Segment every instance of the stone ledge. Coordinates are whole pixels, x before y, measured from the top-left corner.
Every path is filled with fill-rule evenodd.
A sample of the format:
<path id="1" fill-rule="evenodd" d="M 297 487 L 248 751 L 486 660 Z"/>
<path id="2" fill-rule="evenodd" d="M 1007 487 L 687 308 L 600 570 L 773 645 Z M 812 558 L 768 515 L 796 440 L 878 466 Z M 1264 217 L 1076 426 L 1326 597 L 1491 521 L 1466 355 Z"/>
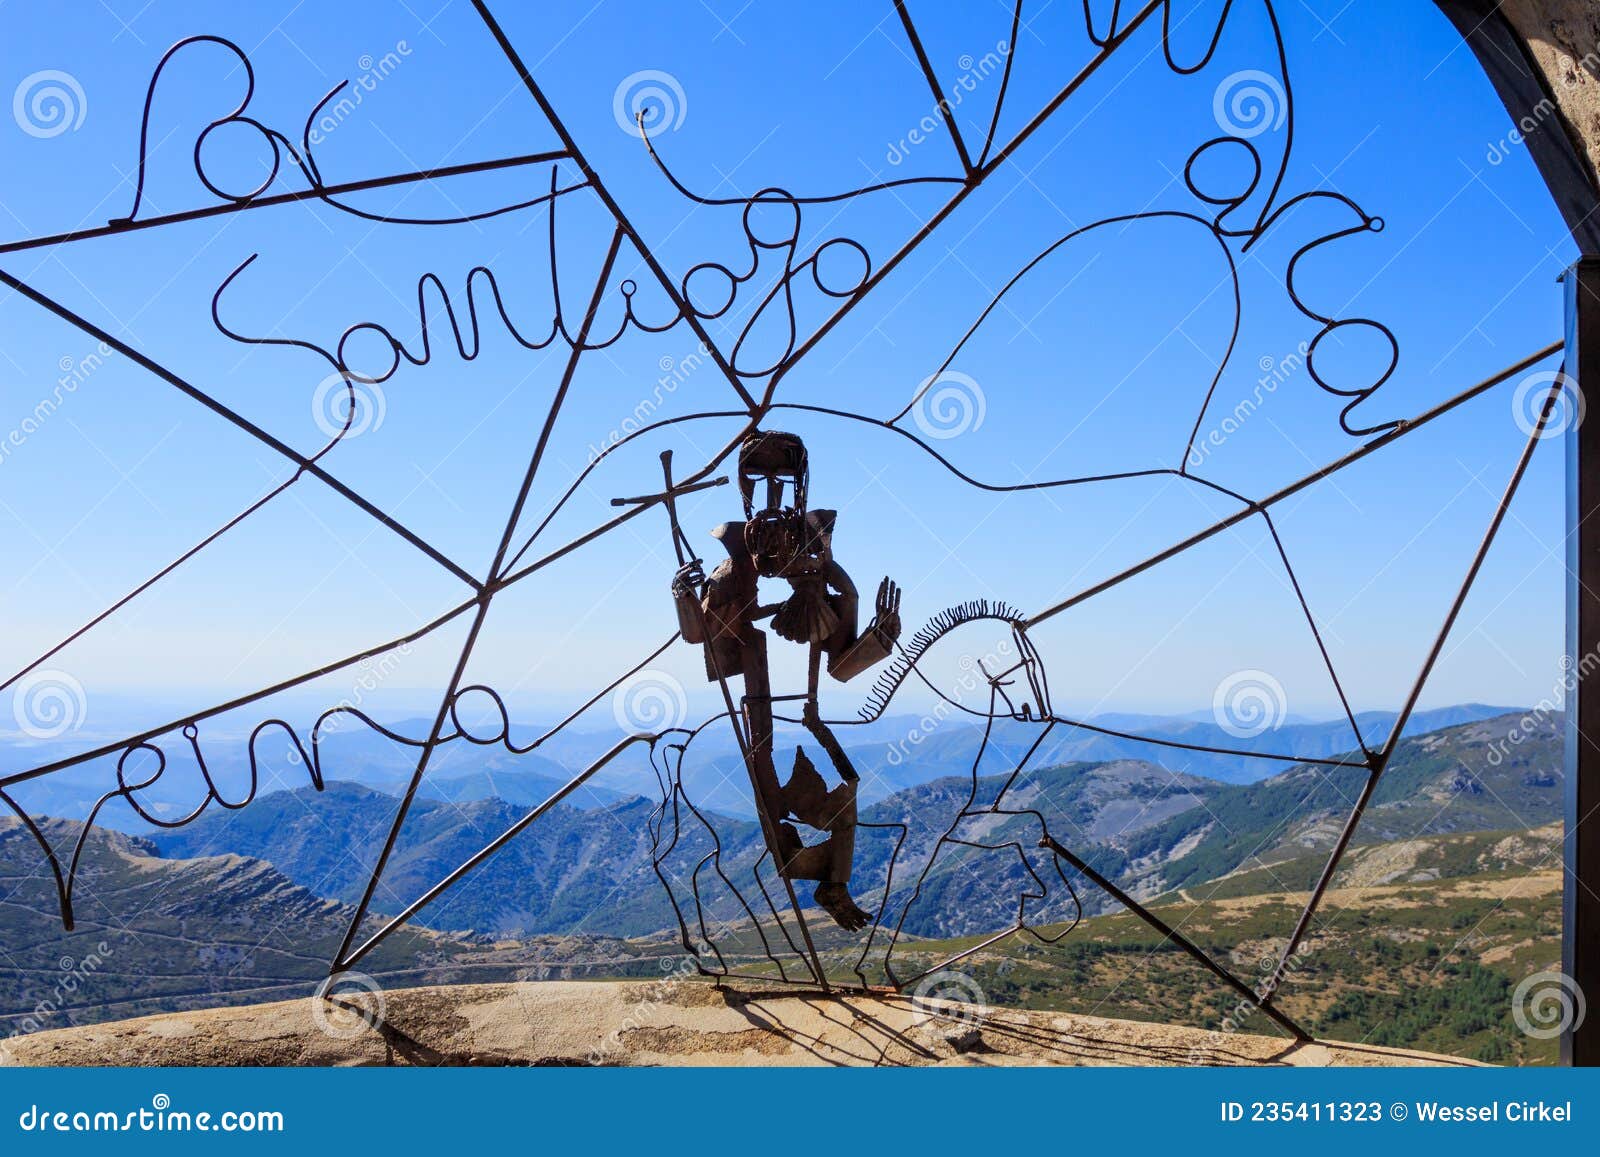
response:
<path id="1" fill-rule="evenodd" d="M 1064 1013 L 993 1009 L 976 1016 L 970 1006 L 878 995 L 802 993 L 752 985 L 734 989 L 671 979 L 655 982 L 550 982 L 418 988 L 171 1014 L 33 1034 L 0 1043 L 0 1064 L 40 1066 L 655 1065 L 750 1066 L 781 1065 L 1021 1065 L 1464 1066 L 1472 1062 L 1413 1051 L 1217 1032 Z"/>

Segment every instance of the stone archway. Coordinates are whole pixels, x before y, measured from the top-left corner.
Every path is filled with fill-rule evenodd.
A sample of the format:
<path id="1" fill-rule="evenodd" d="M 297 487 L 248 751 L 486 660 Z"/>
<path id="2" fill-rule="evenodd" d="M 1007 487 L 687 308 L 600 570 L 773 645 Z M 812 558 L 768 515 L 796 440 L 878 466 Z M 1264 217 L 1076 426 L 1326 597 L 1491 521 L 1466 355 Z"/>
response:
<path id="1" fill-rule="evenodd" d="M 1497 90 L 1584 255 L 1600 254 L 1600 131 L 1600 4 L 1593 0 L 1436 0 L 1439 8 L 1458 29 Z"/>

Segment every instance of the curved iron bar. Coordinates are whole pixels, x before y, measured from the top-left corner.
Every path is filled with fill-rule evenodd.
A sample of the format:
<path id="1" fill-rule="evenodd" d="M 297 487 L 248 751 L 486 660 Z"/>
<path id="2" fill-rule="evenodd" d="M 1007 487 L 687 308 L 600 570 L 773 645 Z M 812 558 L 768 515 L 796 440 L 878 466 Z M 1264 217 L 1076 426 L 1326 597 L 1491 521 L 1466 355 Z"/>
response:
<path id="1" fill-rule="evenodd" d="M 647 819 L 647 829 L 651 837 L 651 865 L 673 910 L 678 927 L 680 943 L 685 951 L 694 957 L 698 969 L 704 975 L 725 975 L 730 971 L 714 939 L 708 936 L 702 922 L 701 939 L 716 957 L 718 966 L 715 970 L 707 968 L 691 937 L 682 907 L 662 865 L 667 856 L 676 848 L 681 832 L 680 800 L 701 823 L 712 842 L 720 876 L 721 838 L 715 827 L 706 822 L 675 781 L 674 776 L 655 761 L 660 745 L 651 745 L 650 762 L 661 792 L 661 801 Z M 672 840 L 663 846 L 662 833 L 669 806 L 672 819 Z M 691 877 L 695 902 L 703 913 L 697 881 L 698 865 Z M 667 751 L 677 751 L 681 762 L 682 745 L 667 745 Z"/>
<path id="2" fill-rule="evenodd" d="M 57 895 L 58 906 L 65 932 L 72 932 L 76 927 L 70 887 L 64 874 L 57 854 L 35 820 L 4 790 L 0 788 L 0 799 L 18 818 L 25 830 L 42 850 L 48 867 L 51 872 Z"/>
<path id="3" fill-rule="evenodd" d="M 910 830 L 909 825 L 903 822 L 870 822 L 858 820 L 857 825 L 858 830 L 897 830 L 898 834 L 888 859 L 878 903 L 868 930 L 868 936 L 852 968 L 863 989 L 868 989 L 872 986 L 865 969 L 866 962 L 871 955 L 890 899 L 893 894 L 894 874 Z"/>
<path id="4" fill-rule="evenodd" d="M 885 876 L 868 936 L 852 968 L 864 988 L 872 987 L 865 967 L 882 933 L 888 937 L 883 950 L 885 972 L 893 987 L 901 989 L 930 972 L 935 971 L 969 955 L 978 948 L 967 950 L 912 978 L 902 979 L 895 974 L 892 963 L 893 952 L 899 941 L 905 919 L 937 857 L 938 851 L 947 844 L 957 844 L 994 850 L 1014 849 L 1036 887 L 1020 895 L 1017 922 L 1013 927 L 977 946 L 984 947 L 1015 931 L 1027 930 L 1043 943 L 1055 943 L 1074 929 L 1082 915 L 1082 906 L 1075 889 L 1054 860 L 1056 871 L 1076 907 L 1077 914 L 1069 924 L 1054 935 L 1047 935 L 1027 924 L 1026 913 L 1028 900 L 1048 899 L 1049 888 L 1033 867 L 1019 840 L 994 845 L 975 843 L 955 836 L 955 831 L 964 821 L 984 814 L 1025 815 L 1038 818 L 1043 833 L 1049 833 L 1040 813 L 1029 810 L 1005 811 L 999 807 L 1004 790 L 988 810 L 973 809 L 977 791 L 977 768 L 987 748 L 987 729 L 983 743 L 974 761 L 968 802 L 953 817 L 949 830 L 940 838 L 918 878 L 910 898 L 905 900 L 898 923 L 885 933 L 883 919 L 894 893 L 894 878 L 899 859 L 909 834 L 909 825 L 904 822 L 860 822 L 858 828 L 899 832 L 885 866 Z M 725 964 L 723 955 L 707 932 L 703 902 L 697 889 L 694 894 L 702 937 L 716 957 L 720 966 Z M 683 945 L 695 956 L 703 971 L 709 972 L 700 953 L 690 941 L 676 896 L 668 884 L 669 895 L 679 918 Z M 693 808 L 682 788 L 681 778 L 663 782 L 662 808 L 666 808 L 670 792 L 678 793 Z M 782 926 L 771 897 L 759 872 L 759 864 L 770 854 L 764 851 L 756 863 L 755 874 L 773 917 Z M 703 813 L 695 809 L 696 818 L 712 830 L 718 854 L 723 846 L 712 825 Z M 1055 724 L 1047 723 L 1029 753 L 1029 758 Z M 746 903 L 745 908 L 758 932 L 761 924 Z M 1000 676 L 991 679 L 991 705 L 994 699 Z M 781 962 L 771 955 L 769 947 L 767 956 L 782 969 Z M 698 734 L 707 724 L 703 724 L 693 733 Z"/>
<path id="5" fill-rule="evenodd" d="M 962 839 L 955 834 L 965 821 L 993 813 L 993 808 L 975 810 L 980 778 L 979 768 L 989 748 L 994 720 L 995 682 L 991 680 L 991 714 L 985 721 L 978 748 L 970 766 L 966 801 L 957 809 L 929 852 L 909 895 L 900 906 L 900 915 L 888 937 L 883 959 L 883 967 L 895 989 L 901 989 L 1019 931 L 1028 931 L 1043 942 L 1053 943 L 1076 927 L 1076 918 L 1067 930 L 1050 939 L 1030 927 L 1026 918 L 1028 899 L 1047 900 L 1050 890 L 1028 859 L 1019 842 L 1009 841 L 993 845 Z M 893 959 L 907 920 L 939 860 L 940 852 L 949 845 L 998 850 L 1014 848 L 1027 874 L 1039 890 L 1019 892 L 1017 918 L 1011 926 L 987 938 L 981 943 L 953 955 L 911 977 L 902 979 L 894 972 Z M 1029 761 L 1049 734 L 1054 724 L 1046 724 L 1021 760 L 1012 780 Z M 1073 899 L 1077 903 L 1076 893 L 1063 876 Z M 1005 793 L 996 796 L 996 807 Z M 1041 829 L 1048 835 L 1048 825 Z"/>
<path id="6" fill-rule="evenodd" d="M 244 113 L 256 90 L 254 69 L 247 55 L 233 42 L 221 36 L 201 35 L 180 39 L 163 54 L 152 73 L 142 108 L 133 205 L 126 217 L 112 219 L 111 226 L 119 228 L 134 224 L 144 196 L 151 109 L 163 70 L 180 51 L 194 44 L 213 43 L 231 54 L 245 70 L 246 93 L 233 110 L 200 130 L 193 148 L 194 169 L 202 184 L 218 198 L 237 208 L 267 200 L 266 191 L 276 182 L 282 162 L 280 143 L 306 178 L 311 193 L 336 208 L 370 220 L 404 224 L 457 224 L 530 207 L 583 187 L 586 182 L 558 190 L 552 164 L 550 193 L 526 202 L 499 207 L 487 213 L 439 219 L 395 218 L 361 211 L 341 203 L 328 194 L 313 156 L 310 133 L 317 114 L 344 85 L 337 86 L 312 109 L 302 135 L 303 155 L 281 134 Z M 316 473 L 319 462 L 350 432 L 359 412 L 356 384 L 371 384 L 376 380 L 352 373 L 346 364 L 309 343 L 250 338 L 232 331 L 220 320 L 219 303 L 222 292 L 258 256 L 254 254 L 227 276 L 212 297 L 212 320 L 220 332 L 237 341 L 258 344 L 295 344 L 322 354 L 342 374 L 347 403 L 342 423 L 318 451 L 299 461 L 294 473 L 104 609 L 0 684 L 0 690 L 10 686 L 155 585 L 160 580 L 265 507 L 308 473 Z M 233 122 L 251 127 L 271 146 L 273 159 L 269 174 L 256 189 L 244 194 L 231 194 L 221 189 L 207 173 L 203 158 L 205 141 L 212 132 Z M 473 278 L 482 267 L 468 272 L 467 287 L 475 348 L 477 343 L 477 321 L 472 299 Z M 437 278 L 432 278 L 444 300 L 460 348 L 461 339 L 447 293 Z M 500 299 L 498 288 L 494 287 L 496 305 L 506 326 L 521 341 Z M 422 318 L 426 351 L 426 316 L 422 295 L 427 276 L 418 285 L 419 312 Z M 539 160 L 559 160 L 565 153 L 540 155 Z M 552 276 L 554 280 L 554 216 L 552 211 Z M 493 273 L 482 269 L 493 287 Z"/>
<path id="7" fill-rule="evenodd" d="M 681 781 L 682 760 L 687 748 L 704 728 L 723 716 L 717 715 L 704 722 L 681 744 L 669 745 L 669 752 L 676 752 L 676 763 L 671 763 L 671 754 L 663 759 L 664 767 L 657 769 L 657 778 L 662 790 L 662 802 L 652 814 L 652 866 L 667 895 L 678 921 L 682 946 L 694 957 L 701 972 L 707 975 L 730 976 L 732 972 L 706 925 L 706 912 L 699 888 L 699 870 L 709 861 L 713 863 L 715 872 L 749 917 L 751 924 L 761 941 L 764 955 L 778 970 L 780 980 L 792 983 L 781 957 L 773 951 L 761 921 L 742 892 L 723 868 L 723 843 L 716 827 L 690 798 Z M 680 800 L 711 838 L 714 848 L 691 872 L 691 888 L 702 939 L 716 956 L 720 968 L 714 971 L 706 968 L 702 957 L 693 944 L 677 897 L 661 866 L 667 855 L 676 848 L 681 832 L 678 804 Z M 803 953 L 790 937 L 752 864 L 752 874 L 793 955 L 803 959 Z M 672 839 L 664 848 L 661 843 L 662 821 L 670 800 L 672 808 Z M 651 766 L 656 767 L 653 748 Z"/>
<path id="8" fill-rule="evenodd" d="M 653 162 L 672 188 L 692 203 L 706 207 L 740 207 L 748 265 L 738 268 L 719 261 L 705 261 L 689 270 L 681 284 L 682 297 L 701 319 L 724 317 L 757 273 L 762 249 L 782 252 L 782 267 L 772 288 L 749 309 L 747 320 L 735 338 L 730 363 L 736 375 L 770 379 L 762 405 L 770 405 L 778 380 L 885 274 L 1042 122 L 1037 118 L 990 162 L 988 157 L 1003 108 L 1015 53 L 1021 3 L 1013 5 L 1012 34 L 999 93 L 979 163 L 973 164 L 906 7 L 898 0 L 894 4 L 959 158 L 963 173 L 902 178 L 820 196 L 798 197 L 781 188 L 767 187 L 745 197 L 714 198 L 693 191 L 660 156 L 645 127 L 645 110 L 638 111 L 638 131 Z M 1287 210 L 1312 198 L 1331 198 L 1354 210 L 1362 224 L 1315 238 L 1291 258 L 1288 290 L 1298 310 L 1324 327 L 1310 343 L 1313 349 L 1330 334 L 1353 324 L 1375 328 L 1389 339 L 1395 356 L 1376 382 L 1359 388 L 1334 386 L 1316 371 L 1310 375 L 1324 391 L 1353 398 L 1339 418 L 1346 432 L 1358 437 L 1387 428 L 1391 422 L 1359 429 L 1349 426 L 1350 411 L 1388 381 L 1399 353 L 1391 331 L 1371 319 L 1336 319 L 1309 308 L 1293 287 L 1293 273 L 1300 257 L 1316 247 L 1383 224 L 1341 193 L 1307 192 L 1277 205 L 1294 143 L 1294 105 L 1286 48 L 1271 0 L 1263 0 L 1273 39 L 1283 91 L 1284 149 L 1254 225 L 1242 229 L 1227 224 L 1259 191 L 1264 170 L 1260 153 L 1248 135 L 1226 134 L 1202 143 L 1184 165 L 1184 183 L 1193 195 L 1216 210 L 1211 220 L 1185 214 L 1205 226 L 1219 239 L 1238 239 L 1248 251 Z M 961 190 L 886 264 L 876 268 L 864 245 L 850 238 L 830 238 L 798 262 L 797 249 L 805 205 L 831 203 L 918 184 L 956 184 Z M 1160 8 L 1163 12 L 1161 43 L 1166 65 L 1184 77 L 1202 71 L 1216 54 L 1234 2 L 1224 4 L 1204 53 L 1192 64 L 1179 63 L 1172 50 L 1171 0 L 1154 0 L 1124 25 L 1117 4 L 1108 32 L 1099 34 L 1087 0 L 1083 22 L 1090 42 L 1102 51 L 1043 113 L 1047 114 Z M 1243 149 L 1251 168 L 1242 190 L 1222 196 L 1202 190 L 1196 182 L 1195 167 L 1221 145 Z M 793 291 L 794 280 L 807 272 L 824 297 L 843 299 L 840 309 L 811 337 L 799 343 Z M 785 339 L 780 352 L 750 368 L 741 368 L 739 354 L 775 302 L 782 302 Z M 833 247 L 845 247 L 861 259 L 860 276 L 831 286 L 822 280 L 819 261 Z M 755 210 L 777 206 L 785 221 L 773 235 L 761 236 L 751 224 Z M 1068 235 L 1034 259 L 1022 272 L 1070 238 L 1106 225 L 1180 214 L 1148 213 L 1109 218 Z M 712 303 L 696 304 L 690 281 L 714 281 L 718 289 Z M 1216 380 L 1227 367 L 1225 357 Z"/>
<path id="9" fill-rule="evenodd" d="M 702 975 L 723 978 L 738 978 L 813 988 L 819 983 L 805 949 L 797 944 L 779 913 L 778 906 L 760 873 L 760 866 L 771 855 L 764 845 L 748 868 L 767 913 L 788 946 L 789 954 L 806 965 L 807 978 L 790 977 L 783 955 L 774 951 L 763 920 L 733 878 L 724 870 L 722 837 L 711 817 L 695 804 L 681 781 L 682 759 L 689 746 L 712 724 L 728 716 L 726 711 L 704 720 L 690 732 L 682 743 L 667 745 L 669 753 L 658 767 L 653 747 L 651 761 L 662 796 L 646 824 L 651 836 L 651 865 L 665 892 L 679 928 L 679 941 Z M 729 964 L 707 923 L 710 918 L 699 884 L 699 873 L 709 861 L 718 877 L 749 918 L 749 926 L 761 941 L 763 957 L 777 970 L 777 977 L 759 973 L 738 972 Z M 713 846 L 690 873 L 690 894 L 700 941 L 716 959 L 716 968 L 709 967 L 691 932 L 679 897 L 661 864 L 676 849 L 683 829 L 679 808 L 680 801 L 709 836 Z M 672 816 L 671 839 L 663 843 L 664 821 L 670 807 Z M 737 925 L 725 923 L 730 932 Z"/>
<path id="10" fill-rule="evenodd" d="M 1000 83 L 990 121 L 976 165 L 979 170 L 983 168 L 993 147 L 1009 88 L 1012 70 L 1018 46 L 1018 36 L 1021 20 L 1022 0 L 1014 0 L 1011 25 Z"/>
<path id="11" fill-rule="evenodd" d="M 163 72 L 179 53 L 194 45 L 213 44 L 230 54 L 245 73 L 245 93 L 232 110 L 206 124 L 197 135 L 191 152 L 194 171 L 204 188 L 220 201 L 235 206 L 245 206 L 263 200 L 280 175 L 285 154 L 306 180 L 309 193 L 334 209 L 374 222 L 414 225 L 440 225 L 470 223 L 517 211 L 542 202 L 543 198 L 497 206 L 483 212 L 440 218 L 412 218 L 373 213 L 343 203 L 324 181 L 314 155 L 312 135 L 317 116 L 350 82 L 346 80 L 333 87 L 313 106 L 305 122 L 298 147 L 281 132 L 270 127 L 245 112 L 255 95 L 255 71 L 247 53 L 230 39 L 209 33 L 182 38 L 169 47 L 155 66 L 145 94 L 141 115 L 132 205 L 125 216 L 111 219 L 110 226 L 122 228 L 135 224 L 144 200 L 152 107 Z M 269 171 L 256 188 L 243 193 L 228 192 L 208 172 L 204 158 L 205 146 L 212 133 L 231 125 L 242 125 L 253 131 L 272 150 Z M 565 154 L 543 154 L 540 159 L 556 159 Z"/>
<path id="12" fill-rule="evenodd" d="M 495 272 L 484 264 L 471 267 L 465 276 L 465 332 L 448 289 L 438 275 L 427 271 L 416 282 L 417 317 L 421 343 L 420 352 L 414 352 L 378 321 L 360 321 L 344 328 L 331 350 L 304 339 L 248 336 L 222 323 L 219 310 L 221 296 L 260 255 L 252 254 L 227 275 L 213 295 L 212 321 L 226 337 L 244 344 L 298 348 L 317 354 L 348 380 L 374 386 L 389 380 L 404 363 L 418 367 L 429 364 L 434 356 L 427 294 L 430 287 L 441 302 L 452 339 L 461 361 L 475 361 L 483 349 L 477 287 L 485 284 L 505 332 L 524 350 L 541 351 L 560 341 L 570 350 L 594 351 L 610 347 L 632 330 L 657 334 L 673 328 L 681 318 L 675 316 L 664 324 L 642 321 L 633 308 L 638 284 L 627 278 L 617 288 L 623 302 L 623 316 L 615 331 L 606 336 L 579 335 L 569 330 L 563 309 L 557 248 L 557 203 L 560 198 L 588 187 L 586 182 L 560 187 L 556 167 L 552 165 L 550 193 L 528 204 L 548 204 L 547 233 L 550 290 L 553 307 L 548 332 L 538 338 L 525 336 L 507 310 Z M 390 353 L 389 366 L 375 373 L 352 369 L 345 349 L 352 339 L 365 334 L 375 334 Z"/>

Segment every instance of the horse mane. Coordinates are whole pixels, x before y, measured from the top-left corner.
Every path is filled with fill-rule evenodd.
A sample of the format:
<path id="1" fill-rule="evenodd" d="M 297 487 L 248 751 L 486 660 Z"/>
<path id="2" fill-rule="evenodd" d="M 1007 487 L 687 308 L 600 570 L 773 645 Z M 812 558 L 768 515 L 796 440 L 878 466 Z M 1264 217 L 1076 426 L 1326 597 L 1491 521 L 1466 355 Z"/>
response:
<path id="1" fill-rule="evenodd" d="M 960 626 L 978 620 L 1001 621 L 1013 626 L 1024 619 L 1021 611 L 1004 602 L 977 599 L 948 608 L 936 614 L 914 634 L 909 644 L 899 648 L 899 654 L 878 676 L 865 704 L 858 712 L 863 722 L 873 722 L 882 716 L 893 697 L 927 651 L 945 635 Z"/>

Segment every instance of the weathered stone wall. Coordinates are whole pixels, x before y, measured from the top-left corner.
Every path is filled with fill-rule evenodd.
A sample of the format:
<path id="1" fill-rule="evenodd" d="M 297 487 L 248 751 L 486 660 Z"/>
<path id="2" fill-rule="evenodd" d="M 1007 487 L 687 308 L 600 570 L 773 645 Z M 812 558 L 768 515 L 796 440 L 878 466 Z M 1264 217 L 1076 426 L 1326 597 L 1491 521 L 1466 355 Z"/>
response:
<path id="1" fill-rule="evenodd" d="M 1591 168 L 1600 173 L 1600 0 L 1508 0 L 1500 6 L 1514 29 L 1522 36 L 1575 137 L 1574 143 L 1586 154 Z"/>

